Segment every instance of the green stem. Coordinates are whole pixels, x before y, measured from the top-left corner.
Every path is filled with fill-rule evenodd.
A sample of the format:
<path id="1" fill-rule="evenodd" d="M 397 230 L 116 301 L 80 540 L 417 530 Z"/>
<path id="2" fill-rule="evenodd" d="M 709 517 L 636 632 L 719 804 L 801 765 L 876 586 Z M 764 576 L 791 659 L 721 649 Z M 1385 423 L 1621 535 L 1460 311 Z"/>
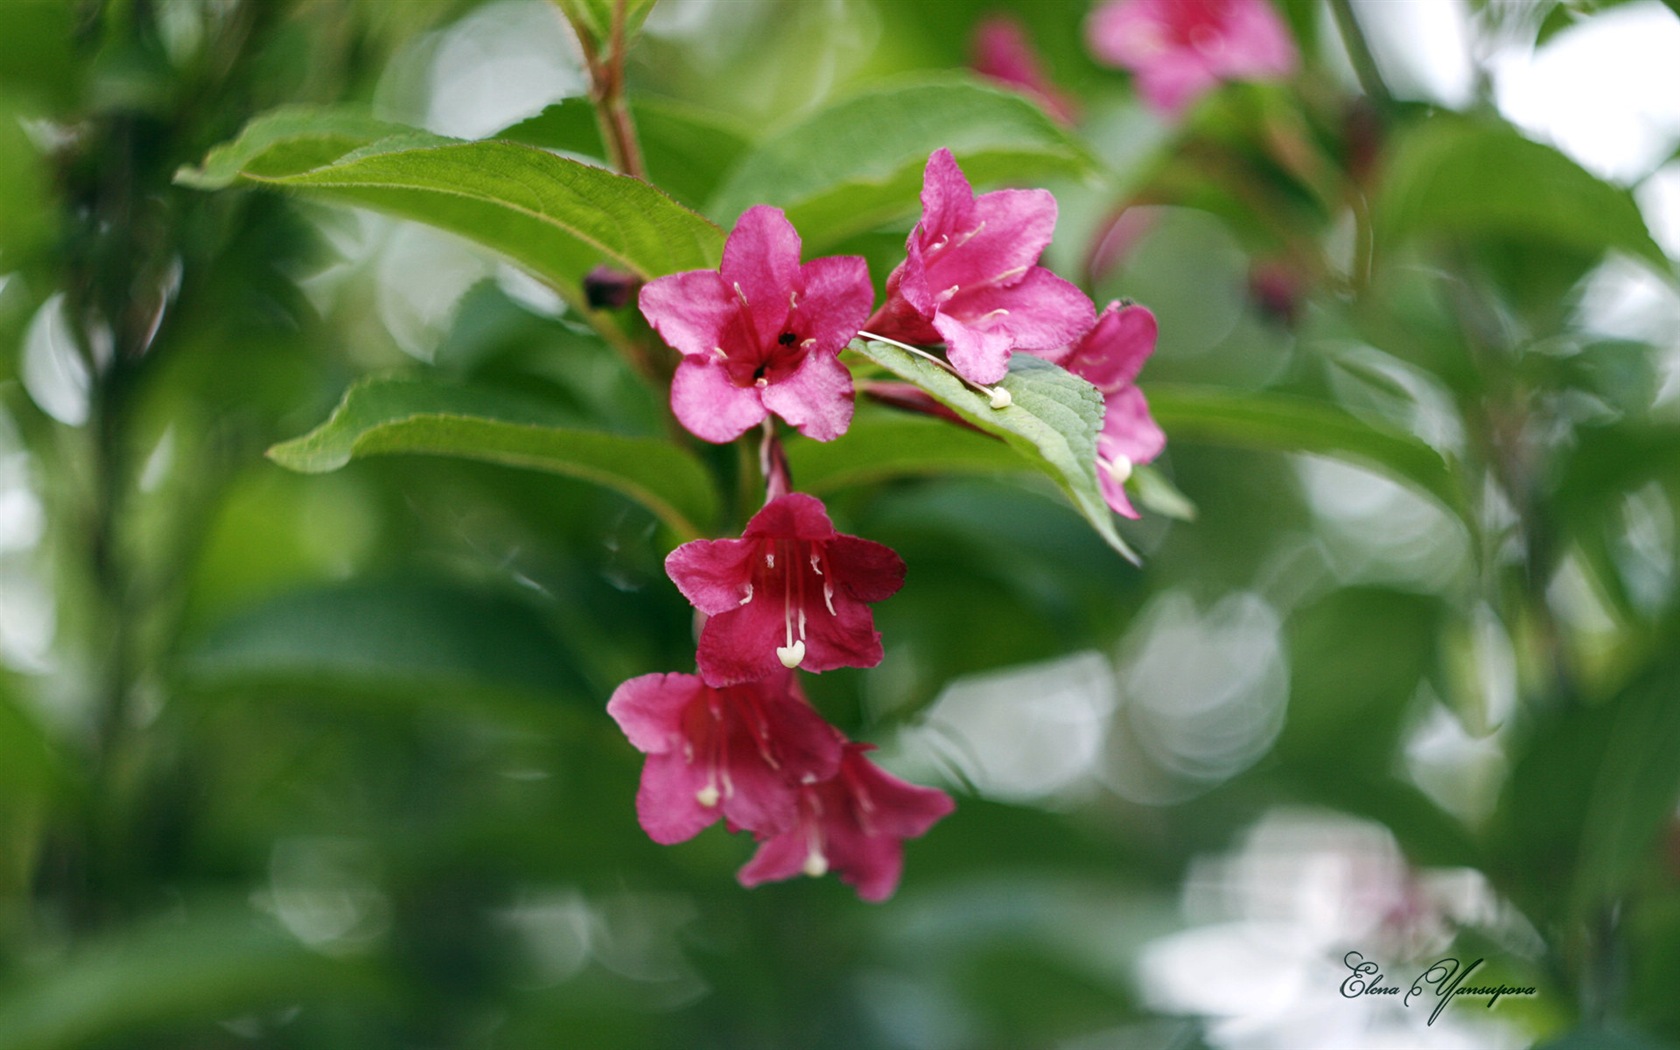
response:
<path id="1" fill-rule="evenodd" d="M 1382 78 L 1377 62 L 1355 14 L 1350 0 L 1330 0 L 1330 6 L 1349 58 L 1362 89 L 1380 108 L 1386 110 L 1392 106 L 1394 99 Z"/>

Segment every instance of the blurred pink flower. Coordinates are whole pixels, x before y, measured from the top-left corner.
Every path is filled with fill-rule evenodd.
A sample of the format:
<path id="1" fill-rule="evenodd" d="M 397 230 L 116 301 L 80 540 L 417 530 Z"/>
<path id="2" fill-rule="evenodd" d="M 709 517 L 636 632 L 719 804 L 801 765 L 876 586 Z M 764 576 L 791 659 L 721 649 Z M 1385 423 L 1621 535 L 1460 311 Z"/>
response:
<path id="1" fill-rule="evenodd" d="M 978 384 L 993 384 L 1004 377 L 1012 350 L 1047 351 L 1066 344 L 1094 322 L 1094 308 L 1083 292 L 1036 263 L 1053 236 L 1057 209 L 1053 195 L 1042 189 L 1007 189 L 976 196 L 951 153 L 942 147 L 931 156 L 925 168 L 922 194 L 923 217 L 907 240 L 907 257 L 887 279 L 887 303 L 864 325 L 869 332 L 916 345 L 945 342 L 952 367 L 964 377 Z"/>
<path id="2" fill-rule="evenodd" d="M 903 840 L 920 836 L 955 808 L 952 799 L 944 792 L 907 783 L 883 771 L 864 756 L 872 745 L 847 743 L 835 777 L 800 787 L 797 822 L 780 832 L 758 836 L 761 843 L 755 856 L 739 871 L 739 882 L 748 887 L 805 874 L 817 878 L 832 869 L 866 901 L 881 902 L 895 893 L 903 868 Z"/>
<path id="3" fill-rule="evenodd" d="M 1019 90 L 1041 105 L 1049 114 L 1065 123 L 1072 123 L 1076 114 L 1072 101 L 1052 84 L 1043 71 L 1040 61 L 1020 20 L 1008 15 L 992 15 L 978 23 L 971 38 L 971 68 L 981 76 Z"/>
<path id="4" fill-rule="evenodd" d="M 1298 54 L 1286 27 L 1266 0 L 1107 0 L 1091 15 L 1086 26 L 1087 43 L 1097 60 L 1135 73 L 1143 100 L 1167 117 L 1177 117 L 1195 101 L 1223 81 L 1279 79 L 1291 75 L 1298 66 Z"/>
<path id="5" fill-rule="evenodd" d="M 731 829 L 744 828 L 765 836 L 792 826 L 799 819 L 798 784 L 833 777 L 837 771 L 843 738 L 808 705 L 788 671 L 761 680 L 717 689 L 692 674 L 646 674 L 621 683 L 606 707 L 635 748 L 647 754 L 636 802 L 640 824 L 654 841 L 668 845 L 687 840 L 723 816 Z"/>
<path id="6" fill-rule="evenodd" d="M 1123 484 L 1135 465 L 1152 461 L 1165 447 L 1166 437 L 1151 416 L 1144 396 L 1134 383 L 1138 372 L 1155 348 L 1158 331 L 1156 319 L 1145 307 L 1110 302 L 1089 332 L 1065 350 L 1044 356 L 1092 383 L 1103 394 L 1105 406 L 1104 423 L 1098 438 L 1098 479 L 1107 503 L 1117 512 L 1132 519 L 1139 516 L 1125 495 Z"/>
<path id="7" fill-rule="evenodd" d="M 727 240 L 719 270 L 690 271 L 657 278 L 641 289 L 640 310 L 665 340 L 685 356 L 672 378 L 672 411 L 687 429 L 709 442 L 729 442 L 774 413 L 808 437 L 826 441 L 845 433 L 853 411 L 853 381 L 836 356 L 861 327 L 873 301 L 873 286 L 862 257 L 817 258 L 801 266 L 799 236 L 779 209 L 760 204 L 745 211 Z"/>
<path id="8" fill-rule="evenodd" d="M 883 544 L 836 532 L 821 501 L 805 493 L 789 493 L 771 500 L 750 520 L 741 539 L 694 540 L 675 549 L 666 560 L 667 573 L 693 605 L 708 617 L 699 638 L 698 663 L 704 679 L 718 686 L 758 678 L 795 667 L 818 672 L 845 666 L 872 667 L 883 659 L 881 641 L 867 603 L 887 599 L 901 587 L 906 567 L 897 554 Z"/>

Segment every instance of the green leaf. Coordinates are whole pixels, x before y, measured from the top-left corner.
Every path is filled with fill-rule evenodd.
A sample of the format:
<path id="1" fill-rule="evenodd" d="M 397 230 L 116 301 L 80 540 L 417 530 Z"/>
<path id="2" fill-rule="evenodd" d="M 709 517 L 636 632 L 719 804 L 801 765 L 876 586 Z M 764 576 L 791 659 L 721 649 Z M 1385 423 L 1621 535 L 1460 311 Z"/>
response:
<path id="1" fill-rule="evenodd" d="M 842 441 L 824 442 L 801 440 L 790 442 L 786 451 L 795 484 L 800 490 L 818 494 L 856 485 L 876 483 L 898 477 L 967 474 L 998 474 L 1031 470 L 1031 465 L 1010 448 L 983 434 L 926 417 L 908 417 L 882 412 L 859 412 Z"/>
<path id="2" fill-rule="evenodd" d="M 721 256 L 723 232 L 648 183 L 514 142 L 458 142 L 416 131 L 386 135 L 325 161 L 322 156 L 373 128 L 334 111 L 312 112 L 293 109 L 257 119 L 234 142 L 212 151 L 201 169 L 177 174 L 183 184 L 212 188 L 239 182 L 288 188 L 314 198 L 365 206 L 451 231 L 504 254 L 574 298 L 579 280 L 592 267 L 605 259 L 646 279 L 680 271 L 714 268 Z"/>
<path id="3" fill-rule="evenodd" d="M 1600 180 L 1555 149 L 1527 140 L 1509 126 L 1436 116 L 1399 137 L 1372 212 L 1379 238 L 1394 241 L 1445 236 L 1453 238 L 1506 237 L 1529 242 L 1540 240 L 1595 254 L 1617 248 L 1645 261 L 1672 279 L 1675 275 L 1671 263 L 1652 238 L 1630 193 Z"/>
<path id="4" fill-rule="evenodd" d="M 1078 175 L 1090 172 L 1096 164 L 1080 144 L 1026 97 L 954 76 L 895 85 L 845 99 L 766 139 L 744 158 L 705 211 L 721 222 L 730 223 L 747 208 L 763 201 L 781 206 L 800 233 L 808 250 L 917 212 L 923 170 L 930 154 L 942 146 L 950 149 L 973 185 L 1039 179 L 1051 175 Z"/>
<path id="5" fill-rule="evenodd" d="M 615 3 L 620 0 L 555 0 L 568 21 L 580 33 L 587 33 L 595 42 L 603 42 L 609 39 L 612 25 Z M 621 0 L 625 9 L 624 22 L 624 34 L 627 39 L 639 30 L 656 0 Z"/>
<path id="6" fill-rule="evenodd" d="M 649 180 L 686 204 L 699 207 L 714 193 L 728 170 L 749 145 L 746 131 L 721 114 L 668 99 L 642 98 L 630 100 L 629 107 L 638 135 Z M 540 113 L 490 137 L 595 157 L 606 156 L 594 107 L 585 99 L 571 98 L 546 108 Z"/>
<path id="7" fill-rule="evenodd" d="M 1138 557 L 1118 534 L 1110 511 L 1101 493 L 1096 474 L 1096 438 L 1104 418 L 1101 394 L 1089 383 L 1056 366 L 1022 353 L 1012 356 L 1010 372 L 998 386 L 1009 391 L 1014 403 L 1003 409 L 992 408 L 989 400 L 940 365 L 888 343 L 854 339 L 850 348 L 903 379 L 909 381 L 979 429 L 1000 438 L 1057 483 L 1078 510 L 1114 550 L 1135 563 Z"/>
<path id="8" fill-rule="evenodd" d="M 1282 394 L 1241 393 L 1166 384 L 1150 385 L 1148 395 L 1152 414 L 1172 440 L 1205 441 L 1257 448 L 1322 454 L 1375 468 L 1397 479 L 1409 482 L 1453 509 L 1460 506 L 1461 498 L 1448 466 L 1439 454 L 1416 438 L 1376 429 L 1340 410 L 1317 401 Z"/>
<path id="9" fill-rule="evenodd" d="M 359 456 L 398 453 L 420 453 L 470 459 L 576 477 L 614 489 L 644 505 L 683 538 L 699 537 L 717 514 L 717 498 L 709 475 L 697 459 L 666 441 L 554 426 L 546 409 L 502 394 L 414 379 L 386 377 L 363 380 L 351 388 L 327 421 L 310 433 L 269 449 L 269 457 L 286 468 L 307 473 L 332 472 Z"/>
<path id="10" fill-rule="evenodd" d="M 1138 504 L 1150 512 L 1176 520 L 1189 522 L 1195 520 L 1198 512 L 1195 504 L 1170 481 L 1163 472 L 1151 465 L 1135 465 L 1129 484 L 1134 488 Z"/>
<path id="11" fill-rule="evenodd" d="M 12 967 L 0 996 L 0 1044 L 12 1050 L 70 1050 L 102 1037 L 131 1045 L 147 1027 L 182 1021 L 209 1025 L 220 1019 L 306 1001 L 367 997 L 378 993 L 366 969 L 316 954 L 251 913 L 248 904 L 191 907 L 184 918 L 132 927 L 105 934 L 97 941 L 82 941 L 68 956 L 44 955 L 52 963 L 40 969 Z"/>
<path id="12" fill-rule="evenodd" d="M 532 605 L 504 595 L 437 583 L 387 581 L 296 591 L 276 597 L 219 626 L 192 650 L 186 665 L 199 684 L 298 682 L 344 685 L 378 691 L 513 691 L 531 696 L 584 695 L 586 686 L 563 645 Z"/>

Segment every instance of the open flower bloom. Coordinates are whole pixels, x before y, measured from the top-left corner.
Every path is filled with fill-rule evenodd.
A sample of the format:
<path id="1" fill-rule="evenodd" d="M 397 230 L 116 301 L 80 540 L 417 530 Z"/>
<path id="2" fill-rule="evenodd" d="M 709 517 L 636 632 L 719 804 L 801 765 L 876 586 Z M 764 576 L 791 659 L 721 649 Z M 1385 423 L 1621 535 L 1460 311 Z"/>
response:
<path id="1" fill-rule="evenodd" d="M 639 296 L 640 311 L 667 342 L 685 356 L 672 378 L 672 412 L 687 429 L 705 440 L 722 443 L 735 439 L 773 413 L 815 440 L 831 440 L 847 430 L 853 411 L 851 376 L 836 356 L 861 327 L 873 301 L 873 286 L 862 257 L 828 257 L 800 264 L 801 241 L 781 210 L 760 204 L 745 211 L 727 239 L 719 271 L 690 271 L 658 278 L 645 285 Z"/>
<path id="2" fill-rule="evenodd" d="M 931 156 L 924 171 L 923 217 L 907 240 L 907 258 L 888 277 L 886 302 L 866 326 L 870 332 L 912 344 L 946 343 L 949 360 L 959 374 L 977 384 L 991 384 L 1003 378 L 1012 351 L 1044 352 L 1066 345 L 1094 322 L 1094 308 L 1083 292 L 1036 263 L 1052 238 L 1057 212 L 1055 197 L 1043 189 L 1004 189 L 976 196 L 948 149 L 941 148 Z"/>
<path id="3" fill-rule="evenodd" d="M 945 792 L 910 784 L 885 772 L 864 756 L 873 745 L 846 743 L 836 777 L 800 786 L 797 821 L 782 832 L 762 836 L 758 852 L 738 873 L 739 882 L 750 887 L 803 874 L 818 878 L 832 869 L 866 901 L 879 902 L 889 898 L 897 888 L 903 865 L 903 840 L 918 837 L 954 809 L 953 801 Z"/>
<path id="4" fill-rule="evenodd" d="M 762 835 L 776 833 L 796 823 L 799 784 L 835 776 L 841 755 L 842 737 L 802 697 L 791 673 L 784 671 L 765 679 L 725 688 L 710 687 L 697 676 L 679 673 L 642 675 L 620 684 L 606 707 L 635 748 L 647 754 L 637 798 L 639 822 L 653 840 L 664 845 L 684 841 L 724 816 L 732 829 L 745 828 Z"/>
<path id="5" fill-rule="evenodd" d="M 997 14 L 986 17 L 976 27 L 971 38 L 971 68 L 983 77 L 1019 90 L 1039 103 L 1046 112 L 1065 123 L 1072 123 L 1075 115 L 1073 103 L 1050 82 L 1020 20 L 1012 16 Z"/>
<path id="6" fill-rule="evenodd" d="M 1292 75 L 1298 64 L 1298 54 L 1289 33 L 1267 0 L 1108 0 L 1093 13 L 1086 25 L 1087 44 L 1098 61 L 1132 71 L 1146 104 L 1170 118 L 1180 115 L 1189 105 L 1223 81 L 1276 79 Z"/>
<path id="7" fill-rule="evenodd" d="M 867 603 L 886 599 L 900 588 L 906 567 L 896 553 L 881 544 L 836 532 L 821 501 L 805 493 L 789 493 L 771 500 L 752 518 L 740 539 L 694 540 L 674 550 L 666 561 L 667 572 L 687 599 L 708 618 L 699 638 L 698 661 L 702 676 L 717 686 L 759 678 L 796 666 L 818 672 L 844 666 L 871 667 L 882 660 L 882 645 Z"/>
<path id="8" fill-rule="evenodd" d="M 1138 518 L 1122 487 L 1135 465 L 1152 461 L 1165 447 L 1166 437 L 1151 416 L 1144 396 L 1135 384 L 1136 376 L 1157 345 L 1157 321 L 1147 308 L 1110 302 L 1091 329 L 1068 349 L 1044 356 L 1093 384 L 1103 395 L 1105 406 L 1103 427 L 1098 437 L 1098 478 L 1105 500 L 1117 512 L 1130 518 Z"/>

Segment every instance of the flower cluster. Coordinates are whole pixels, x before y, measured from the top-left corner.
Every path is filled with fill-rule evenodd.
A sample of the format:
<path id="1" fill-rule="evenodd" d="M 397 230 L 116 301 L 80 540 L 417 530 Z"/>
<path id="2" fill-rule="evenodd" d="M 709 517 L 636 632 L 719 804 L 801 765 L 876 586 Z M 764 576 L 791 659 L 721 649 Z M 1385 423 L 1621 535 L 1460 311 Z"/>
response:
<path id="1" fill-rule="evenodd" d="M 1094 11 L 1087 24 L 1087 41 L 1093 55 L 1101 62 L 1132 71 L 1145 103 L 1167 118 L 1179 117 L 1197 100 L 1226 80 L 1276 80 L 1293 74 L 1299 58 L 1288 30 L 1267 0 L 1109 0 Z"/>
<path id="2" fill-rule="evenodd" d="M 675 274 L 651 281 L 640 291 L 640 311 L 668 344 L 683 355 L 671 381 L 672 414 L 697 437 L 722 444 L 762 426 L 767 500 L 737 538 L 691 541 L 668 555 L 666 572 L 701 617 L 695 673 L 648 674 L 623 682 L 607 706 L 633 746 L 647 755 L 636 803 L 641 825 L 657 843 L 683 842 L 719 820 L 756 838 L 759 850 L 738 875 L 744 885 L 833 870 L 866 900 L 884 900 L 897 888 L 905 839 L 920 836 L 954 808 L 949 795 L 894 778 L 867 758 L 869 745 L 850 742 L 805 700 L 797 673 L 879 665 L 884 651 L 870 607 L 900 590 L 906 566 L 890 547 L 838 532 L 818 498 L 791 490 L 772 415 L 815 441 L 833 440 L 851 424 L 855 386 L 839 352 L 858 335 L 920 346 L 944 344 L 950 370 L 982 389 L 1003 379 L 1014 351 L 1038 355 L 1090 380 L 1107 405 L 1096 468 L 1109 502 L 1118 512 L 1136 517 L 1121 488 L 1132 466 L 1156 456 L 1165 443 L 1133 381 L 1154 344 L 1155 318 L 1140 306 L 1111 304 L 1099 315 L 1085 294 L 1038 263 L 1056 224 L 1056 202 L 1045 190 L 1003 190 L 976 196 L 948 149 L 931 155 L 924 174 L 922 219 L 908 237 L 905 260 L 888 276 L 886 302 L 871 315 L 874 291 L 864 259 L 849 256 L 801 260 L 801 239 L 782 211 L 763 205 L 746 210 L 727 240 L 719 269 Z M 912 396 L 886 402 L 926 412 L 930 404 Z"/>

